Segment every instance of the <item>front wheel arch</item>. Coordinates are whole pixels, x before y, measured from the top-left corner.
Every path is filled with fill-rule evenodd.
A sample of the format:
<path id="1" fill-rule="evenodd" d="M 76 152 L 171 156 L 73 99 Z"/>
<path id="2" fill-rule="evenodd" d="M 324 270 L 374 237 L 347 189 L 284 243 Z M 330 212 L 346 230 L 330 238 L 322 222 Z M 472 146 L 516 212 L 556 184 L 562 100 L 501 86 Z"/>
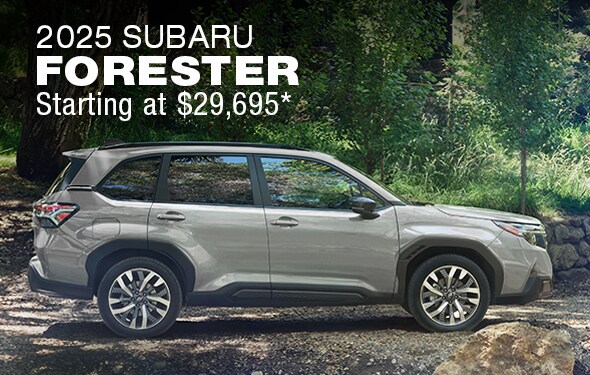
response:
<path id="1" fill-rule="evenodd" d="M 459 239 L 452 241 L 448 239 L 440 240 L 432 239 L 413 244 L 401 251 L 397 269 L 398 287 L 394 302 L 405 305 L 407 297 L 407 289 L 410 278 L 418 267 L 427 260 L 435 256 L 445 254 L 453 254 L 460 255 L 469 259 L 478 265 L 483 271 L 488 279 L 491 292 L 491 303 L 494 303 L 496 298 L 501 292 L 504 280 L 504 273 L 500 262 L 492 252 L 482 244 L 476 241 L 464 240 Z M 441 243 L 447 243 L 450 245 L 438 245 Z"/>

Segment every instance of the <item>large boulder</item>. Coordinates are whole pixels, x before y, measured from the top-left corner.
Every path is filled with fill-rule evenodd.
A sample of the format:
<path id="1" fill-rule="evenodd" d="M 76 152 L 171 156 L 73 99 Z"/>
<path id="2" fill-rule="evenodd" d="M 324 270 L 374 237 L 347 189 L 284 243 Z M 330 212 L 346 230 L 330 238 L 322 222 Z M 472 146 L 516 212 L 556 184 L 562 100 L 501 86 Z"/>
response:
<path id="1" fill-rule="evenodd" d="M 553 268 L 557 270 L 566 270 L 572 268 L 578 260 L 579 256 L 577 252 L 575 247 L 571 244 L 558 245 L 556 244 L 550 244 L 548 250 L 553 266 Z"/>
<path id="2" fill-rule="evenodd" d="M 584 218 L 583 224 L 583 228 L 588 238 L 590 238 L 590 217 L 585 219 Z"/>
<path id="3" fill-rule="evenodd" d="M 575 227 L 569 226 L 562 224 L 558 224 L 554 230 L 554 236 L 556 241 L 561 244 L 570 243 L 578 243 L 585 235 L 584 230 L 580 227 Z"/>
<path id="4" fill-rule="evenodd" d="M 570 336 L 565 330 L 551 330 L 543 328 L 534 327 L 527 323 L 505 323 L 487 327 L 469 337 L 465 343 L 458 347 L 448 360 L 437 367 L 434 374 L 439 375 L 488 374 L 492 375 L 517 374 L 534 374 L 539 375 L 572 374 L 574 365 L 574 356 Z"/>

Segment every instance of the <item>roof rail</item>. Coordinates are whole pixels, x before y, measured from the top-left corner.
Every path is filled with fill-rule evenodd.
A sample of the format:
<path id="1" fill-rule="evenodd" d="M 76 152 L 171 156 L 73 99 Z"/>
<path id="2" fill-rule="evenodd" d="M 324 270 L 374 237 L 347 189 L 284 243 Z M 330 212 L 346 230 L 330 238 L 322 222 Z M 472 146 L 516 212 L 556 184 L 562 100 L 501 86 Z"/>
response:
<path id="1" fill-rule="evenodd" d="M 284 144 L 266 144 L 260 143 L 238 142 L 224 142 L 202 141 L 174 141 L 170 142 L 141 142 L 108 144 L 97 148 L 100 150 L 121 149 L 126 148 L 145 147 L 166 146 L 217 146 L 240 147 L 269 148 L 274 148 L 295 150 L 308 151 L 308 149 Z"/>

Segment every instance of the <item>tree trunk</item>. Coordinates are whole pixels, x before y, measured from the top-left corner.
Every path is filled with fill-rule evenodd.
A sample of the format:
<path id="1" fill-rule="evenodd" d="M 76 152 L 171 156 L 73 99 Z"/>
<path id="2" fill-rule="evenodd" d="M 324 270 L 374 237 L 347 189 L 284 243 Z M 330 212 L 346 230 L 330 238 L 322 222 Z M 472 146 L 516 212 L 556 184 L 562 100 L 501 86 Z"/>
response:
<path id="1" fill-rule="evenodd" d="M 385 138 L 384 134 L 382 134 L 381 139 L 381 149 L 379 157 L 380 161 L 380 181 L 383 182 L 385 181 L 385 152 L 384 154 L 385 146 Z"/>
<path id="2" fill-rule="evenodd" d="M 369 158 L 366 158 L 365 161 L 365 174 L 366 172 L 369 176 L 373 176 L 373 175 L 375 172 L 375 165 L 374 161 Z"/>
<path id="3" fill-rule="evenodd" d="M 25 0 L 29 38 L 29 51 L 25 94 L 24 117 L 17 157 L 17 168 L 19 175 L 28 179 L 43 180 L 53 179 L 60 171 L 62 164 L 62 152 L 82 146 L 87 137 L 90 124 L 89 115 L 69 116 L 51 114 L 44 116 L 37 114 L 37 95 L 41 92 L 48 92 L 52 97 L 56 92 L 62 98 L 78 98 L 86 96 L 91 92 L 94 96 L 103 89 L 102 74 L 93 86 L 80 87 L 69 84 L 61 75 L 53 75 L 49 77 L 47 86 L 38 86 L 36 80 L 37 71 L 36 67 L 37 55 L 65 55 L 64 51 L 56 46 L 50 50 L 37 50 L 36 46 L 38 42 L 37 27 L 46 24 L 51 26 L 55 36 L 57 28 L 64 24 L 64 17 L 67 7 L 75 7 L 76 3 L 63 0 L 49 0 L 43 1 Z M 97 25 L 110 25 L 111 45 L 107 48 L 77 49 L 75 55 L 88 56 L 96 61 L 102 73 L 102 58 L 120 47 L 124 26 L 145 22 L 146 8 L 143 0 L 118 1 L 114 0 L 101 0 L 96 2 L 95 10 L 89 14 L 93 17 L 87 24 L 95 30 Z"/>
<path id="4" fill-rule="evenodd" d="M 520 170 L 521 184 L 520 207 L 520 212 L 525 215 L 526 212 L 526 194 L 527 172 L 527 150 L 526 146 L 521 146 L 520 153 Z"/>

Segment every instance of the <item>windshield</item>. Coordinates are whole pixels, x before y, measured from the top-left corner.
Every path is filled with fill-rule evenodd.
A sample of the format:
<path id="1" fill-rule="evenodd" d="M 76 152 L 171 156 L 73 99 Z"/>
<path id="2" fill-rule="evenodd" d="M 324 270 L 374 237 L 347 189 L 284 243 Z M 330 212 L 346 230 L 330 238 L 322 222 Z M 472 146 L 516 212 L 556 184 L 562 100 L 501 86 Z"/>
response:
<path id="1" fill-rule="evenodd" d="M 394 196 L 400 201 L 405 204 L 411 204 L 411 200 L 408 200 L 404 198 L 406 197 L 401 197 L 398 193 L 393 191 L 393 190 L 383 183 L 374 179 L 374 178 L 363 171 L 349 164 L 346 164 L 370 180 L 375 183 Z"/>

